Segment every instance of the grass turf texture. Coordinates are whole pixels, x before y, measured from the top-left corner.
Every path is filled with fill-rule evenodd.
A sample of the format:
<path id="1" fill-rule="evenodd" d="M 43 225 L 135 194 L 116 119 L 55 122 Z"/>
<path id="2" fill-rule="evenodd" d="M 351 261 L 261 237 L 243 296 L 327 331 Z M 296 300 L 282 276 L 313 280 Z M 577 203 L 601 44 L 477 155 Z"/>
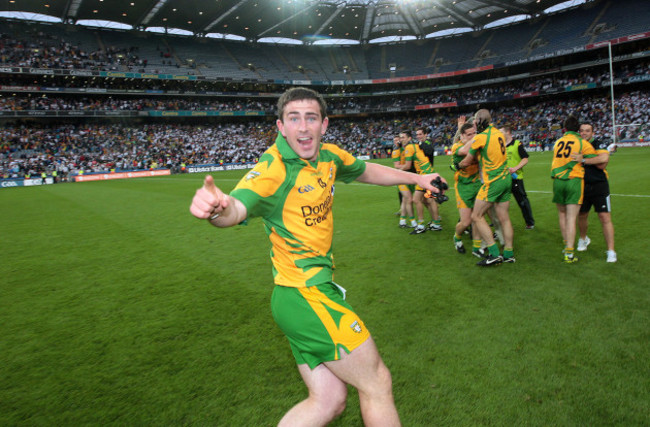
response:
<path id="1" fill-rule="evenodd" d="M 219 230 L 191 217 L 187 208 L 204 175 L 176 176 L 0 190 L 0 224 L 3 246 L 0 274 L 0 425 L 275 425 L 286 410 L 306 396 L 287 343 L 271 317 L 269 303 L 272 286 L 268 243 L 259 218 L 247 226 Z M 536 229 L 526 231 L 517 205 L 511 206 L 517 263 L 486 269 L 473 266 L 477 258 L 454 252 L 451 238 L 457 215 L 453 198 L 441 207 L 444 231 L 414 236 L 397 227 L 397 189 L 339 183 L 334 204 L 337 281 L 349 290 L 348 299 L 370 329 L 393 376 L 395 399 L 404 425 L 647 425 L 650 419 L 650 306 L 647 257 L 647 213 L 650 207 L 649 149 L 621 149 L 610 161 L 612 201 L 619 263 L 607 265 L 601 228 L 595 213 L 590 216 L 591 245 L 576 264 L 564 265 L 556 209 L 551 201 L 550 153 L 533 153 L 524 177 L 536 220 Z M 361 425 L 357 394 L 352 389 L 346 410 L 333 426 Z M 214 173 L 217 184 L 229 191 L 245 171 Z M 449 157 L 437 158 L 436 168 L 450 181 Z"/>

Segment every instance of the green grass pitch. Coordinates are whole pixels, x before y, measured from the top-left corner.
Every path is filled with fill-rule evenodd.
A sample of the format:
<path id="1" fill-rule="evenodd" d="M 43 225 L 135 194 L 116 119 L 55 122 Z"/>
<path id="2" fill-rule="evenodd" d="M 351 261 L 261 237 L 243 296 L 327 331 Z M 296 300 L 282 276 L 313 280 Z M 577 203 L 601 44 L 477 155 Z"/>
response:
<path id="1" fill-rule="evenodd" d="M 269 303 L 272 287 L 268 242 L 260 221 L 220 231 L 190 216 L 188 206 L 204 175 L 176 176 L 0 190 L 0 235 L 3 241 L 0 268 L 0 425 L 177 425 L 270 426 L 306 395 L 287 342 L 271 318 Z M 397 227 L 397 189 L 359 184 L 338 184 L 334 206 L 336 281 L 348 289 L 348 299 L 370 329 L 393 376 L 396 403 L 405 426 L 460 425 L 529 425 L 533 426 L 642 425 L 650 424 L 650 298 L 648 250 L 648 212 L 650 208 L 650 149 L 627 148 L 612 156 L 609 167 L 619 263 L 606 264 L 604 239 L 595 213 L 590 215 L 591 246 L 572 266 L 561 262 L 562 244 L 555 207 L 551 202 L 550 153 L 532 153 L 524 177 L 537 224 L 535 230 L 526 230 L 517 205 L 511 206 L 517 262 L 484 270 L 474 266 L 475 258 L 454 252 L 451 235 L 457 216 L 453 199 L 441 207 L 444 231 L 414 236 Z M 351 390 L 347 409 L 333 426 L 361 426 L 357 395 Z M 214 173 L 217 184 L 229 191 L 245 171 Z M 447 157 L 437 158 L 436 168 L 450 180 Z"/>

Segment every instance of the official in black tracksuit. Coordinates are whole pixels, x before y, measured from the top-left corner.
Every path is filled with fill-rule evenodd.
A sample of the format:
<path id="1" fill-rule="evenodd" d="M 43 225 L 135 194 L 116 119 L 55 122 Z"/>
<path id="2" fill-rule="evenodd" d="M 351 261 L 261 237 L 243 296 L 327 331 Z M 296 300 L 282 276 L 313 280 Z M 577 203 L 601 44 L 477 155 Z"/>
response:
<path id="1" fill-rule="evenodd" d="M 589 141 L 599 155 L 607 154 L 605 163 L 595 164 L 585 164 L 583 203 L 578 216 L 578 231 L 579 229 L 578 251 L 585 251 L 591 241 L 587 235 L 588 225 L 588 216 L 592 206 L 597 213 L 602 226 L 605 240 L 607 247 L 607 262 L 617 262 L 617 256 L 614 247 L 614 229 L 611 217 L 611 207 L 609 183 L 609 177 L 605 168 L 609 160 L 609 153 L 607 149 L 607 144 L 594 138 L 594 130 L 593 125 L 586 123 L 580 124 L 580 133 L 581 137 Z"/>
<path id="2" fill-rule="evenodd" d="M 507 162 L 512 178 L 512 192 L 519 206 L 526 224 L 526 228 L 530 229 L 534 228 L 535 223 L 530 203 L 525 190 L 523 177 L 524 173 L 523 168 L 528 162 L 529 156 L 524 148 L 522 143 L 518 140 L 513 139 L 511 132 L 511 128 L 507 125 L 500 129 L 506 138 L 506 146 Z"/>

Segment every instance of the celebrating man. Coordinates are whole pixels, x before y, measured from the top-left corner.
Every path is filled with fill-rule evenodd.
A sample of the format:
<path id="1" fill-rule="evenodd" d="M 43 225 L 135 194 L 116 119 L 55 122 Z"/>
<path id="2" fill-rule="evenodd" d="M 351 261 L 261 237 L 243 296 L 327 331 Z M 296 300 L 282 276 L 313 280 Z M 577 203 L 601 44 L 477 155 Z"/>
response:
<path id="1" fill-rule="evenodd" d="M 198 218 L 207 220 L 216 227 L 231 227 L 249 218 L 261 216 L 272 245 L 271 254 L 275 286 L 271 302 L 274 319 L 288 339 L 300 373 L 309 391 L 307 398 L 288 411 L 280 422 L 280 426 L 325 425 L 341 413 L 345 406 L 348 383 L 358 390 L 362 415 L 365 425 L 398 426 L 399 419 L 393 400 L 391 375 L 381 358 L 366 326 L 345 299 L 345 290 L 333 281 L 334 264 L 332 255 L 333 217 L 332 210 L 335 180 L 354 181 L 389 186 L 401 184 L 416 185 L 434 192 L 439 191 L 430 184 L 438 175 L 420 175 L 361 161 L 333 144 L 320 144 L 328 125 L 325 102 L 317 92 L 304 88 L 292 88 L 285 92 L 278 101 L 277 140 L 262 156 L 258 164 L 244 176 L 228 196 L 215 186 L 212 176 L 206 177 L 202 188 L 197 190 L 190 208 L 191 213 Z"/>

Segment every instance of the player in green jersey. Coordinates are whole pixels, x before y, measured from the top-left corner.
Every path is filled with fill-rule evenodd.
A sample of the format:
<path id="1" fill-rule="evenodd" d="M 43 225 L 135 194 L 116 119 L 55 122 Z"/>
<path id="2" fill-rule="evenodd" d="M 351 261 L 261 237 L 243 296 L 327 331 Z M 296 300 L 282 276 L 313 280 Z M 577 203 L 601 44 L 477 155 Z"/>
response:
<path id="1" fill-rule="evenodd" d="M 571 113 L 564 121 L 564 128 L 565 132 L 562 137 L 555 142 L 551 167 L 551 177 L 553 181 L 553 202 L 557 206 L 560 228 L 565 246 L 563 250 L 564 261 L 568 263 L 578 262 L 578 258 L 574 254 L 576 227 L 576 222 L 583 199 L 584 191 L 584 165 L 589 164 L 598 164 L 603 162 L 602 157 L 597 154 L 591 143 L 581 137 L 579 133 L 579 120 Z"/>
<path id="2" fill-rule="evenodd" d="M 427 157 L 418 145 L 412 141 L 411 133 L 407 130 L 402 130 L 399 134 L 404 152 L 405 162 L 401 165 L 396 165 L 397 168 L 407 171 L 414 170 L 419 174 L 426 174 L 433 173 L 433 169 Z M 439 219 L 437 215 L 437 210 L 434 214 L 430 205 L 433 201 L 424 200 L 425 191 L 422 187 L 416 186 L 413 193 L 413 202 L 417 217 L 417 225 L 410 234 L 419 234 L 424 233 L 429 227 L 424 226 L 424 206 L 426 205 L 433 220 Z M 443 228 L 439 227 L 440 231 Z"/>
<path id="3" fill-rule="evenodd" d="M 414 228 L 417 224 L 414 217 L 413 204 L 413 196 L 414 186 L 400 185 L 398 187 L 398 191 L 400 202 L 400 213 L 399 228 L 405 228 L 410 227 Z M 392 159 L 395 168 L 404 170 L 401 166 L 405 164 L 405 151 L 401 143 L 401 139 L 399 135 L 394 136 L 394 149 L 392 153 Z M 407 218 L 409 222 L 407 224 Z"/>
<path id="4" fill-rule="evenodd" d="M 434 145 L 427 138 L 427 130 L 423 127 L 418 127 L 416 130 L 416 138 L 418 141 L 419 148 L 429 161 L 431 168 L 431 172 L 435 172 L 434 164 L 435 154 Z M 441 218 L 438 204 L 434 199 L 426 197 L 423 192 L 423 200 L 426 204 L 432 219 L 427 226 L 427 230 L 438 231 L 442 230 Z"/>
<path id="5" fill-rule="evenodd" d="M 396 426 L 400 424 L 393 397 L 391 376 L 364 324 L 345 300 L 345 291 L 333 282 L 334 263 L 332 253 L 334 184 L 337 179 L 347 182 L 355 180 L 365 183 L 388 186 L 403 184 L 416 185 L 434 192 L 439 191 L 430 184 L 439 174 L 420 175 L 362 161 L 332 144 L 321 144 L 321 139 L 327 128 L 326 104 L 321 96 L 313 90 L 299 87 L 287 90 L 279 99 L 277 127 L 280 131 L 275 143 L 262 156 L 258 164 L 246 174 L 228 196 L 215 185 L 212 176 L 206 176 L 202 187 L 196 192 L 189 210 L 195 217 L 208 220 L 215 227 L 230 227 L 256 216 L 261 217 L 272 245 L 271 255 L 275 285 L 272 298 L 272 311 L 275 320 L 288 338 L 301 375 L 309 391 L 308 397 L 286 413 L 278 425 L 326 425 L 343 411 L 347 396 L 347 383 L 358 389 L 362 417 L 366 425 Z"/>
<path id="6" fill-rule="evenodd" d="M 491 123 L 491 116 L 488 110 L 482 109 L 476 112 L 474 120 L 477 130 L 477 134 L 474 138 L 468 154 L 458 165 L 462 169 L 478 160 L 480 167 L 480 174 L 482 185 L 477 195 L 472 215 L 472 223 L 478 230 L 489 251 L 489 256 L 476 264 L 480 266 L 490 266 L 497 265 L 503 262 L 515 262 L 513 247 L 513 232 L 509 214 L 509 204 L 511 193 L 511 179 L 507 166 L 507 160 L 504 135 Z M 491 229 L 484 216 L 493 205 L 495 207 L 496 215 L 501 225 L 505 242 L 502 256 L 493 237 Z"/>
<path id="7" fill-rule="evenodd" d="M 477 162 L 462 169 L 455 170 L 454 175 L 456 202 L 460 218 L 456 225 L 453 240 L 455 248 L 459 253 L 466 253 L 461 237 L 462 233 L 472 224 L 471 216 L 477 194 L 481 186 L 479 178 L 479 170 Z M 459 118 L 458 142 L 454 137 L 455 141 L 451 148 L 452 154 L 452 165 L 457 164 L 465 158 L 469 151 L 472 141 L 476 134 L 476 129 L 473 123 L 467 123 L 464 115 Z M 473 254 L 479 258 L 483 258 L 483 254 L 481 250 L 481 240 L 476 227 L 472 227 Z"/>

